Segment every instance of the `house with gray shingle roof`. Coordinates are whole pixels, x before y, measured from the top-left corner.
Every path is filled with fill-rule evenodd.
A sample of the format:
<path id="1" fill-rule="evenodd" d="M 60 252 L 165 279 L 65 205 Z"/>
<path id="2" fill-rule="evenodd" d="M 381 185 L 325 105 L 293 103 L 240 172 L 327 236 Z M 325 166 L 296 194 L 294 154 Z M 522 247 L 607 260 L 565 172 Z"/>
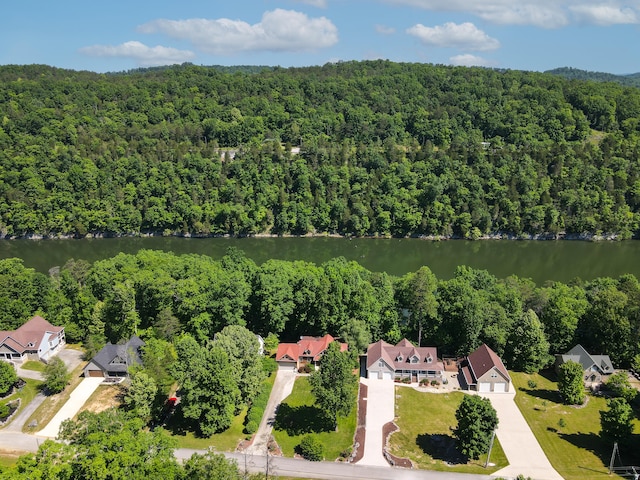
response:
<path id="1" fill-rule="evenodd" d="M 371 379 L 391 380 L 408 378 L 413 382 L 418 382 L 425 379 L 443 381 L 444 366 L 442 362 L 438 360 L 436 347 L 416 347 L 408 339 L 404 339 L 394 346 L 382 340 L 369 345 L 366 356 L 366 363 L 367 377 Z"/>
<path id="2" fill-rule="evenodd" d="M 616 372 L 608 355 L 591 355 L 579 343 L 570 350 L 564 354 L 560 354 L 556 355 L 555 367 L 557 372 L 561 365 L 569 361 L 573 361 L 580 364 L 583 369 L 583 379 L 586 386 L 590 387 L 599 386 L 603 380 L 603 375 L 609 375 Z"/>
<path id="3" fill-rule="evenodd" d="M 90 377 L 121 378 L 128 376 L 130 367 L 136 365 L 142 365 L 141 348 L 146 343 L 137 336 L 132 336 L 126 343 L 118 344 L 107 343 L 92 359 L 87 365 L 84 370 L 84 377 Z"/>

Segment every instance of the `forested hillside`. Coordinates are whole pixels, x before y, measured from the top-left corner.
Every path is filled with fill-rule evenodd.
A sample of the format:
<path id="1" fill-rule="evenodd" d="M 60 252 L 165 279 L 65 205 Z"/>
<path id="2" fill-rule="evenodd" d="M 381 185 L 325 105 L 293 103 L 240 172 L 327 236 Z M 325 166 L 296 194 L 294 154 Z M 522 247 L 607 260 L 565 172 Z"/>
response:
<path id="1" fill-rule="evenodd" d="M 551 360 L 549 353 L 565 352 L 579 341 L 588 351 L 608 353 L 617 367 L 640 364 L 640 282 L 632 275 L 565 284 L 559 282 L 538 286 L 530 280 L 513 277 L 498 279 L 486 271 L 460 266 L 451 280 L 440 280 L 426 267 L 400 277 L 369 271 L 357 263 L 338 258 L 319 264 L 270 260 L 259 266 L 235 249 L 220 259 L 197 255 L 182 255 L 144 250 L 135 255 L 121 255 L 91 264 L 73 260 L 54 275 L 46 276 L 25 267 L 19 259 L 0 260 L 0 329 L 15 329 L 38 311 L 56 325 L 64 325 L 68 342 L 82 341 L 91 354 L 108 340 L 116 342 L 135 333 L 144 337 L 173 341 L 186 331 L 202 344 L 229 325 L 240 325 L 262 335 L 277 334 L 281 340 L 295 340 L 300 336 L 330 333 L 347 341 L 355 358 L 371 342 L 382 338 L 394 344 L 404 336 L 417 343 L 419 335 L 423 345 L 436 345 L 443 354 L 466 354 L 485 342 L 503 357 L 512 370 L 536 371 Z"/>
<path id="2" fill-rule="evenodd" d="M 44 66 L 0 66 L 0 230 L 5 236 L 151 232 L 202 234 L 305 234 L 311 232 L 353 235 L 430 235 L 474 237 L 498 232 L 515 234 L 610 233 L 626 239 L 638 233 L 640 217 L 640 89 L 608 83 L 569 81 L 550 74 L 373 61 L 330 64 L 320 67 L 229 71 L 190 65 L 113 74 L 68 71 Z"/>
<path id="3" fill-rule="evenodd" d="M 562 67 L 545 72 L 563 77 L 570 80 L 589 80 L 603 82 L 615 82 L 623 85 L 630 86 L 640 87 L 640 73 L 621 75 L 612 74 L 603 72 L 594 72 L 568 67 Z"/>

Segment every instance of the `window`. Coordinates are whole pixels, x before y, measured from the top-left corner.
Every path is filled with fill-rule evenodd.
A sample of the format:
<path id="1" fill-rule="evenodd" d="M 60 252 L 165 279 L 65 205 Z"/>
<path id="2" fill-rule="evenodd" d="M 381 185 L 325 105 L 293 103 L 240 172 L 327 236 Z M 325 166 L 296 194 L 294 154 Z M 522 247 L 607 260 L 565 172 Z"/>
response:
<path id="1" fill-rule="evenodd" d="M 402 354 L 400 354 L 396 357 L 396 361 L 401 362 L 403 361 L 403 357 Z"/>
<path id="2" fill-rule="evenodd" d="M 428 363 L 432 363 L 432 359 L 430 356 L 426 358 L 426 362 Z"/>
<path id="3" fill-rule="evenodd" d="M 494 370 L 491 374 L 491 378 L 497 378 L 498 376 L 496 372 Z"/>
<path id="4" fill-rule="evenodd" d="M 385 365 L 384 361 L 380 360 L 379 359 L 378 366 L 379 367 L 385 367 Z"/>
<path id="5" fill-rule="evenodd" d="M 418 363 L 419 360 L 418 357 L 414 356 L 411 359 L 411 363 Z"/>

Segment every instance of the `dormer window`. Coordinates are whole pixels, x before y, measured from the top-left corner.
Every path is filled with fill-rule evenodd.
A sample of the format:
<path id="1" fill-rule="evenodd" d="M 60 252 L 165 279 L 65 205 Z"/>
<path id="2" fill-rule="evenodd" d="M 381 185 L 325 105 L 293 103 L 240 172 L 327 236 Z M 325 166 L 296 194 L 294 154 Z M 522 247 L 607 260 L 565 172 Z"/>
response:
<path id="1" fill-rule="evenodd" d="M 412 357 L 411 358 L 411 363 L 418 363 L 419 359 L 418 357 L 414 356 Z"/>
<path id="2" fill-rule="evenodd" d="M 426 363 L 432 363 L 432 357 L 430 356 L 429 355 L 426 359 Z"/>
<path id="3" fill-rule="evenodd" d="M 396 357 L 396 361 L 398 362 L 402 362 L 403 361 L 403 357 L 402 354 L 400 354 Z"/>
<path id="4" fill-rule="evenodd" d="M 29 347 L 33 347 L 36 345 L 32 342 L 30 342 L 26 345 Z"/>
<path id="5" fill-rule="evenodd" d="M 306 355 L 310 355 L 310 353 L 311 353 L 309 349 L 306 349 L 303 354 Z"/>

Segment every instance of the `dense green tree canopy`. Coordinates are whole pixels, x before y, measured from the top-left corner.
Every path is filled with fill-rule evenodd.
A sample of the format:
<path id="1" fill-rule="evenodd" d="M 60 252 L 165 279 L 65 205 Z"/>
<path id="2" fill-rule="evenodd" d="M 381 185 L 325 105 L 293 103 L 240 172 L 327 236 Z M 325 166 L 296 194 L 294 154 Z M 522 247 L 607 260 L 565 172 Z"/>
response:
<path id="1" fill-rule="evenodd" d="M 368 61 L 332 63 L 319 67 L 230 71 L 187 65 L 109 75 L 39 66 L 0 66 L 0 231 L 6 235 L 164 232 L 202 234 L 228 234 L 333 232 L 351 235 L 455 235 L 471 238 L 500 231 L 513 234 L 614 233 L 626 238 L 637 233 L 640 217 L 640 167 L 637 161 L 640 136 L 640 89 L 615 84 L 573 80 L 535 72 Z"/>
<path id="2" fill-rule="evenodd" d="M 199 432 L 204 436 L 209 436 L 216 432 L 223 431 L 229 427 L 236 409 L 240 403 L 240 391 L 236 377 L 237 373 L 230 362 L 227 354 L 223 348 L 210 342 L 204 345 L 198 344 L 194 338 L 186 334 L 179 338 L 176 344 L 177 360 L 173 365 L 172 372 L 180 386 L 180 409 L 184 417 L 194 421 Z"/>

